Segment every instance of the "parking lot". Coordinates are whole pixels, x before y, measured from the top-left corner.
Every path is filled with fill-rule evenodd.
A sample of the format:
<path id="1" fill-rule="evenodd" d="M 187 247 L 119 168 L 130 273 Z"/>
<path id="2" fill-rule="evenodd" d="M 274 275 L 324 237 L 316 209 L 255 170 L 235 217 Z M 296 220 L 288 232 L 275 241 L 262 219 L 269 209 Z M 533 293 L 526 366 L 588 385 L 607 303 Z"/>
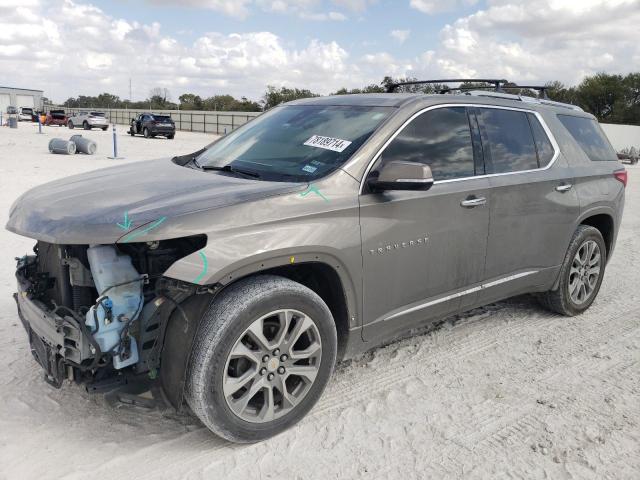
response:
<path id="1" fill-rule="evenodd" d="M 79 386 L 67 384 L 57 391 L 42 381 L 42 371 L 33 359 L 11 295 L 14 290 L 14 258 L 29 252 L 34 242 L 0 229 L 0 366 L 0 466 L 0 479 L 47 477 L 66 479 L 124 477 L 137 479 L 254 478 L 317 479 L 366 477 L 375 478 L 534 478 L 637 479 L 640 471 L 640 295 L 637 288 L 640 275 L 640 167 L 626 165 L 629 173 L 624 219 L 614 256 L 609 263 L 601 292 L 592 307 L 581 317 L 564 318 L 544 310 L 528 295 L 495 304 L 446 321 L 439 329 L 389 345 L 339 365 L 324 395 L 309 415 L 291 430 L 257 445 L 233 445 L 216 438 L 195 420 L 125 407 L 109 408 L 102 396 L 90 396 Z M 119 161 L 106 158 L 111 154 L 111 131 L 71 131 L 63 127 L 46 127 L 39 136 L 37 124 L 20 124 L 18 129 L 0 128 L 0 221 L 4 227 L 11 203 L 25 190 L 50 180 L 115 164 L 183 154 L 197 150 L 215 139 L 212 135 L 178 132 L 174 140 L 133 138 L 125 134 L 125 127 L 119 127 Z M 51 137 L 67 138 L 74 132 L 96 140 L 99 149 L 95 155 L 51 155 L 46 148 Z M 95 195 L 109 195 L 109 185 Z"/>

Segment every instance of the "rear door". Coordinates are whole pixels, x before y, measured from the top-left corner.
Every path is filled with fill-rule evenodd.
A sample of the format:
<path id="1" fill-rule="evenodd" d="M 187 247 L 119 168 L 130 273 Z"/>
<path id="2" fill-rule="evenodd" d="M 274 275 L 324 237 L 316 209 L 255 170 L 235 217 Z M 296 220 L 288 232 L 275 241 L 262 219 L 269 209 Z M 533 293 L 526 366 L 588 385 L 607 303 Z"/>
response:
<path id="1" fill-rule="evenodd" d="M 579 205 L 572 172 L 540 114 L 523 110 L 494 107 L 481 107 L 476 110 L 481 132 L 485 160 L 491 188 L 490 197 L 491 211 L 486 263 L 487 282 L 480 295 L 480 301 L 486 303 L 522 292 L 530 291 L 532 286 L 545 285 L 553 280 L 563 259 L 574 228 L 574 223 L 579 214 Z"/>
<path id="2" fill-rule="evenodd" d="M 414 161 L 430 165 L 436 183 L 427 191 L 388 191 L 379 193 L 363 192 L 360 198 L 361 233 L 363 249 L 364 339 L 374 342 L 392 337 L 413 327 L 456 312 L 463 296 L 475 296 L 478 291 L 470 287 L 483 279 L 490 208 L 485 204 L 489 193 L 489 180 L 480 176 L 484 174 L 477 125 L 469 119 L 465 106 L 432 108 L 418 115 L 403 127 L 383 150 L 374 164 L 370 175 L 374 175 L 384 163 L 395 160 Z"/>

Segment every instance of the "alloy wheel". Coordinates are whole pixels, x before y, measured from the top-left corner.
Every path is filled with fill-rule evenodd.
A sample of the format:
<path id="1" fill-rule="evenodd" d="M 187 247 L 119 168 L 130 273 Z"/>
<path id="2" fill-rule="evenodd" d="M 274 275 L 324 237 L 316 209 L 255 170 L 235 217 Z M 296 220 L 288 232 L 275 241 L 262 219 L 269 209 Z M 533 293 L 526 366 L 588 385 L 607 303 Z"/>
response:
<path id="1" fill-rule="evenodd" d="M 228 406 L 235 415 L 248 422 L 257 423 L 269 422 L 285 415 L 294 409 L 306 395 L 312 386 L 319 371 L 322 353 L 322 343 L 317 325 L 310 317 L 299 311 L 290 309 L 281 309 L 267 314 L 254 321 L 239 337 L 231 350 L 226 362 L 223 381 L 223 393 Z"/>
<path id="2" fill-rule="evenodd" d="M 568 290 L 571 300 L 577 305 L 581 305 L 591 298 L 596 288 L 600 276 L 602 256 L 599 245 L 593 240 L 587 240 L 578 249 L 573 259 L 569 275 Z"/>

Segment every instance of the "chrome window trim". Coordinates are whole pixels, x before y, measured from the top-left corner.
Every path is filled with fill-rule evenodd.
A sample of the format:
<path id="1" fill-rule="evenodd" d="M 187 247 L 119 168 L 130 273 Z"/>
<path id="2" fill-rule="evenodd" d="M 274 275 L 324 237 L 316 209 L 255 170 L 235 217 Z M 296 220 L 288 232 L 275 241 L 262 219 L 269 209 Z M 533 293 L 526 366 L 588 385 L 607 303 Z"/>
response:
<path id="1" fill-rule="evenodd" d="M 538 273 L 540 270 L 529 270 L 520 273 L 511 275 L 487 282 L 475 287 L 432 300 L 396 312 L 386 316 L 381 319 L 383 321 L 387 321 L 403 315 L 415 312 L 435 305 L 480 291 L 531 275 Z"/>
<path id="2" fill-rule="evenodd" d="M 359 195 L 362 195 L 366 180 L 373 166 L 378 160 L 384 151 L 393 140 L 417 117 L 429 111 L 441 108 L 456 107 L 464 107 L 491 108 L 495 109 L 519 111 L 534 114 L 540 123 L 548 138 L 551 143 L 554 153 L 553 157 L 547 165 L 536 169 L 522 170 L 518 171 L 487 174 L 443 180 L 435 180 L 433 184 L 448 183 L 507 175 L 522 174 L 547 170 L 553 166 L 559 156 L 560 152 L 559 146 L 550 129 L 540 113 L 534 110 L 525 108 L 501 106 L 485 104 L 465 103 L 453 103 L 451 104 L 442 104 L 429 106 L 415 113 L 401 125 L 385 143 L 380 148 L 368 165 L 360 182 Z"/>

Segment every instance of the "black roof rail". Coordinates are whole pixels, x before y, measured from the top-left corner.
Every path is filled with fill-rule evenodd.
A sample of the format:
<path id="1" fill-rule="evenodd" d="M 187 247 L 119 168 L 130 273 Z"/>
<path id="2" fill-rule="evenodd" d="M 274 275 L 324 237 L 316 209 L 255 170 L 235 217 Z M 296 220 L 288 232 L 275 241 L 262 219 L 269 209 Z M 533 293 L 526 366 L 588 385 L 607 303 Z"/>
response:
<path id="1" fill-rule="evenodd" d="M 489 83 L 493 85 L 493 87 L 475 87 L 478 88 L 492 88 L 499 92 L 501 89 L 508 81 L 504 79 L 438 79 L 436 80 L 420 80 L 401 82 L 392 83 L 387 86 L 387 92 L 390 93 L 394 92 L 398 87 L 408 85 L 433 84 L 456 83 L 474 82 L 477 83 Z M 451 89 L 455 90 L 458 88 L 453 88 Z"/>
<path id="2" fill-rule="evenodd" d="M 518 89 L 526 89 L 539 91 L 540 98 L 545 99 L 549 99 L 547 92 L 551 87 L 545 86 L 517 85 L 501 85 L 500 88 L 501 90 Z M 438 93 L 442 94 L 447 93 L 450 91 L 457 91 L 480 90 L 487 90 L 496 88 L 491 86 L 460 86 L 458 87 L 447 87 L 439 90 Z"/>

